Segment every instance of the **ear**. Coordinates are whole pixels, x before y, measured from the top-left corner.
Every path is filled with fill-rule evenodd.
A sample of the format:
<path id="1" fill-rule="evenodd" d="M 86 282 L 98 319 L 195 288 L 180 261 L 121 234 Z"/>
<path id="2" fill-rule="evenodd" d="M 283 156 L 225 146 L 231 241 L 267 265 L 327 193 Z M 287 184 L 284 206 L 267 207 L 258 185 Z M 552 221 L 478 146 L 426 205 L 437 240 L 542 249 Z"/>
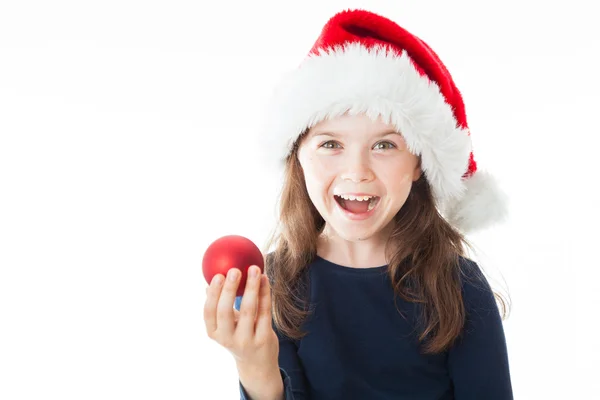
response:
<path id="1" fill-rule="evenodd" d="M 413 172 L 413 182 L 417 181 L 421 176 L 422 175 L 421 162 L 421 158 L 419 155 L 418 160 L 418 161 Z"/>
<path id="2" fill-rule="evenodd" d="M 291 157 L 295 157 L 297 160 L 298 164 L 302 170 L 304 169 L 302 159 L 303 153 L 302 149 L 303 150 L 301 146 L 298 146 L 292 153 L 290 156 Z"/>

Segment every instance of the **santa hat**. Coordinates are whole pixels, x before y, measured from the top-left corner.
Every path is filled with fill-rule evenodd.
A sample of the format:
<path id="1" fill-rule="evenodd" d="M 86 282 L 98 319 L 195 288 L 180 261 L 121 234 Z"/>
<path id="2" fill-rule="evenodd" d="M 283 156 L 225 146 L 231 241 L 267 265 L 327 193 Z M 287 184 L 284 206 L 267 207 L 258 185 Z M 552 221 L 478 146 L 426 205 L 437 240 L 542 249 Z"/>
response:
<path id="1" fill-rule="evenodd" d="M 328 21 L 305 60 L 278 84 L 267 110 L 266 131 L 261 132 L 267 151 L 279 168 L 283 166 L 295 142 L 301 134 L 322 120 L 348 114 L 364 113 L 373 118 L 381 117 L 384 122 L 391 124 L 403 135 L 410 151 L 421 158 L 422 170 L 431 187 L 440 211 L 450 223 L 465 233 L 487 227 L 503 219 L 507 213 L 507 198 L 492 175 L 478 169 L 472 152 L 471 139 L 462 97 L 447 69 L 436 54 L 425 42 L 385 17 L 363 10 L 347 10 L 337 14 Z"/>

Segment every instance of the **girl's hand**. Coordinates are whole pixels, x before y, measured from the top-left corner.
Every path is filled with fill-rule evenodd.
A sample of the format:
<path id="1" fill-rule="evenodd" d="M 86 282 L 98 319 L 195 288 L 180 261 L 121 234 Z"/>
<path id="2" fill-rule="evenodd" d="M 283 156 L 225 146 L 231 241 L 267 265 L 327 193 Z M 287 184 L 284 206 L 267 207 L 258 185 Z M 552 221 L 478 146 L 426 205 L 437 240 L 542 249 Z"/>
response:
<path id="1" fill-rule="evenodd" d="M 207 290 L 207 296 L 204 308 L 204 319 L 208 336 L 227 349 L 233 356 L 237 364 L 239 371 L 251 371 L 258 376 L 272 376 L 274 371 L 278 371 L 278 365 L 279 343 L 278 338 L 272 327 L 271 302 L 271 291 L 267 276 L 261 273 L 260 268 L 256 266 L 251 266 L 248 271 L 248 277 L 239 312 L 234 309 L 235 298 L 241 275 L 241 271 L 234 268 L 228 272 L 227 279 L 221 274 L 216 274 Z"/>

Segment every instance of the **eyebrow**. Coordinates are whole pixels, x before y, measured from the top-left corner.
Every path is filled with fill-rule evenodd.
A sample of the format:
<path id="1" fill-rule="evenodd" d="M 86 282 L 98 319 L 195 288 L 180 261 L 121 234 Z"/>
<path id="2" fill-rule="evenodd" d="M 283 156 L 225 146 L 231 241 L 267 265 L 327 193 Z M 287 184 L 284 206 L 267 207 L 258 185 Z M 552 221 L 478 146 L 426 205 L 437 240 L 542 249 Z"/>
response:
<path id="1" fill-rule="evenodd" d="M 324 136 L 329 136 L 337 138 L 344 136 L 335 132 L 325 131 L 317 131 L 316 133 L 312 133 L 311 132 L 310 137 Z M 383 131 L 373 136 L 377 138 L 378 138 L 393 134 L 401 135 L 400 134 L 400 133 L 394 130 L 391 130 L 387 131 Z"/>

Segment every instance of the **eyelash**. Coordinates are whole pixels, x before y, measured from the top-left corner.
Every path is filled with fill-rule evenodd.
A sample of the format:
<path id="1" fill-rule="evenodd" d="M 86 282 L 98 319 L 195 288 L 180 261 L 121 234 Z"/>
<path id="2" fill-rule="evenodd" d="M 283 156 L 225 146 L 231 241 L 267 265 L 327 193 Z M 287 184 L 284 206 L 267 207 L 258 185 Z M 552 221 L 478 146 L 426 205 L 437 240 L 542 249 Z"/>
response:
<path id="1" fill-rule="evenodd" d="M 332 149 L 334 148 L 326 147 L 324 146 L 330 143 L 340 144 L 338 142 L 331 140 L 329 140 L 320 145 L 320 147 L 328 149 Z M 377 143 L 376 142 L 375 146 L 385 143 L 389 144 L 391 147 L 392 148 L 396 148 L 397 146 L 393 143 L 389 141 L 382 141 Z M 386 149 L 385 149 L 383 150 L 388 150 Z"/>

